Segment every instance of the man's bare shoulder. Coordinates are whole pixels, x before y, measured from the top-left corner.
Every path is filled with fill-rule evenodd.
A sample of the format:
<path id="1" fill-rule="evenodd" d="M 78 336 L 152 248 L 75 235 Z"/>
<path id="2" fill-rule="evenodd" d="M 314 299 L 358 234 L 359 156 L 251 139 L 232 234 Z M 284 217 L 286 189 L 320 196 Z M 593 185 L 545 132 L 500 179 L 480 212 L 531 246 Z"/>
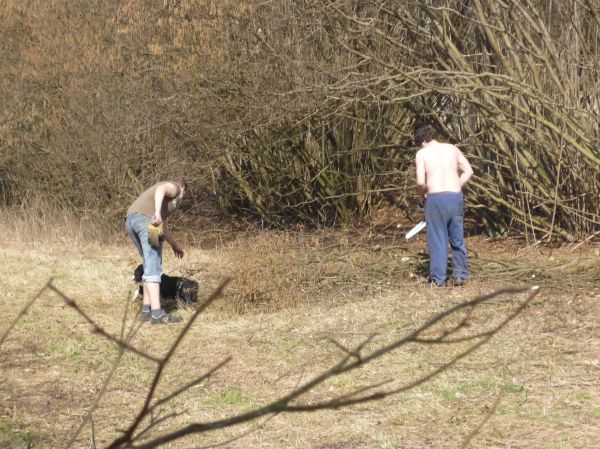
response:
<path id="1" fill-rule="evenodd" d="M 436 149 L 437 152 L 443 153 L 454 158 L 459 158 L 462 153 L 460 149 L 455 145 L 450 143 L 439 143 L 437 148 Z"/>
<path id="2" fill-rule="evenodd" d="M 179 189 L 180 189 L 178 185 L 173 181 L 164 181 L 158 184 L 162 185 L 164 189 L 165 193 L 169 198 L 173 198 L 178 195 Z"/>
<path id="3" fill-rule="evenodd" d="M 458 147 L 456 145 L 449 143 L 445 143 L 445 142 L 443 143 L 438 143 L 440 149 L 455 151 L 460 151 Z"/>

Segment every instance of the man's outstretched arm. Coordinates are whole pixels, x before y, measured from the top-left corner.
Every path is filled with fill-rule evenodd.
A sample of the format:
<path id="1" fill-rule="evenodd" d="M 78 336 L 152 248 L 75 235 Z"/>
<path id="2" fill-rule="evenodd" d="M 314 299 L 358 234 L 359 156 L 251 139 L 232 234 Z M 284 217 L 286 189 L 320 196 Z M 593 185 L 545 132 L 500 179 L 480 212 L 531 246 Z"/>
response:
<path id="1" fill-rule="evenodd" d="M 182 258 L 184 255 L 184 251 L 180 244 L 177 242 L 173 235 L 170 231 L 165 221 L 163 231 L 164 229 L 164 235 L 165 241 L 167 241 L 172 248 L 174 253 L 177 258 Z"/>

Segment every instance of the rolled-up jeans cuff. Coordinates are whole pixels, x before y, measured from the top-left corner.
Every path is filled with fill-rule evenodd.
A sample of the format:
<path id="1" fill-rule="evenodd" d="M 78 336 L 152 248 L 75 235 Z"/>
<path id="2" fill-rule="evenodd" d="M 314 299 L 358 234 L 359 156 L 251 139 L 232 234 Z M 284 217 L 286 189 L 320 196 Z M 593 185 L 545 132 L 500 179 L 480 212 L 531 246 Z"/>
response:
<path id="1" fill-rule="evenodd" d="M 143 282 L 152 283 L 160 283 L 161 281 L 161 276 L 152 275 L 150 276 L 143 276 L 142 278 Z"/>

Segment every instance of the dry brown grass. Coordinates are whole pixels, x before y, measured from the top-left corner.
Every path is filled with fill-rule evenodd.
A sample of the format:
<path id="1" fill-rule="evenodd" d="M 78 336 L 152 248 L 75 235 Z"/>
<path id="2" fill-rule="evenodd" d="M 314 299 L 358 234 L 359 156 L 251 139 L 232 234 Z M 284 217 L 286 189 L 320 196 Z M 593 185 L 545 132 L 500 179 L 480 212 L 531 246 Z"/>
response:
<path id="1" fill-rule="evenodd" d="M 377 333 L 369 347 L 378 347 L 406 334 L 446 307 L 514 282 L 532 275 L 519 269 L 506 279 L 495 270 L 496 280 L 485 276 L 485 268 L 476 268 L 474 282 L 463 288 L 427 289 L 419 275 L 423 237 L 407 246 L 388 233 L 350 231 L 307 235 L 259 233 L 210 247 L 188 234 L 186 259 L 176 260 L 168 252 L 165 263 L 166 271 L 194 277 L 201 285 L 203 298 L 228 274 L 237 275 L 221 302 L 202 316 L 185 339 L 159 385 L 159 392 L 172 391 L 229 356 L 233 359 L 218 375 L 165 405 L 161 416 L 176 412 L 176 416 L 158 427 L 162 431 L 193 422 L 206 421 L 239 413 L 274 400 L 332 364 L 342 355 L 330 339 L 350 347 Z M 600 447 L 600 365 L 599 290 L 579 281 L 585 288 L 563 281 L 563 288 L 544 288 L 534 304 L 477 353 L 421 387 L 382 400 L 335 411 L 278 415 L 267 421 L 188 438 L 164 447 L 177 448 L 200 447 L 232 438 L 262 423 L 263 427 L 225 445 L 232 448 L 457 448 L 491 411 L 495 411 L 468 447 L 479 448 L 507 447 L 553 449 Z M 0 349 L 1 376 L 0 387 L 0 442 L 3 447 L 61 447 L 79 424 L 110 371 L 118 352 L 115 345 L 92 333 L 89 325 L 52 292 L 45 292 L 21 320 Z M 136 312 L 129 298 L 129 271 L 137 262 L 133 249 L 122 235 L 105 246 L 72 240 L 18 239 L 15 228 L 0 237 L 2 285 L 0 306 L 4 312 L 0 333 L 49 279 L 110 333 L 120 335 L 124 310 Z M 304 398 L 308 403 L 379 381 L 405 383 L 446 361 L 461 348 L 409 346 L 368 364 L 362 369 L 331 380 Z M 139 409 L 152 377 L 154 365 L 131 354 L 124 355 L 93 418 L 97 447 L 104 447 Z M 598 260 L 595 248 L 553 250 L 493 244 L 473 238 L 468 241 L 481 260 L 512 262 L 528 260 L 532 269 L 577 256 Z M 144 325 L 132 342 L 152 355 L 163 355 L 179 328 Z M 471 321 L 474 333 L 515 309 L 511 302 L 498 302 L 481 308 Z M 74 447 L 90 447 L 91 428 L 88 424 Z M 569 275 L 550 276 L 543 282 L 555 286 Z M 188 319 L 191 309 L 180 311 Z M 593 271 L 582 271 L 593 279 Z"/>

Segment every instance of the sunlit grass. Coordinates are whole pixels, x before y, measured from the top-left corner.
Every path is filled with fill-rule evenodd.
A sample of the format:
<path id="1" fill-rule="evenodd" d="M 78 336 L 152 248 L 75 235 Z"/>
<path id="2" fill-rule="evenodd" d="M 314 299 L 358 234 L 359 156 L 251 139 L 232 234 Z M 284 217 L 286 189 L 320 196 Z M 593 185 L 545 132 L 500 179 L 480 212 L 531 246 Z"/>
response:
<path id="1" fill-rule="evenodd" d="M 598 304 L 580 295 L 576 301 L 568 297 L 547 295 L 473 356 L 425 384 L 377 402 L 335 411 L 278 416 L 265 428 L 230 447 L 303 448 L 326 440 L 333 445 L 358 440 L 363 448 L 402 447 L 408 440 L 416 447 L 454 448 L 492 410 L 490 422 L 481 430 L 482 442 L 490 432 L 494 439 L 512 438 L 511 426 L 530 436 L 528 447 L 546 449 L 552 444 L 576 447 L 576 438 L 593 438 L 590 434 L 599 424 L 598 389 L 587 377 L 595 365 L 594 328 L 584 325 L 597 314 Z M 490 290 L 475 280 L 467 288 L 438 291 L 418 287 L 365 294 L 344 285 L 316 302 L 312 297 L 294 304 L 285 301 L 266 310 L 258 304 L 249 304 L 242 312 L 228 305 L 229 295 L 245 298 L 233 280 L 232 291 L 199 318 L 165 370 L 156 390 L 159 397 L 177 390 L 231 355 L 232 361 L 214 375 L 163 405 L 162 413 L 176 413 L 161 426 L 170 430 L 180 425 L 223 418 L 269 403 L 331 366 L 346 354 L 342 348 L 351 348 L 373 335 L 373 340 L 363 351 L 376 348 L 410 331 L 450 304 Z M 118 346 L 102 338 L 54 293 L 46 291 L 19 322 L 0 350 L 4 371 L 0 392 L 14 418 L 2 418 L 4 439 L 13 445 L 34 443 L 33 447 L 52 447 L 72 431 L 72 417 L 85 415 L 118 357 Z M 129 299 L 129 272 L 138 259 L 128 241 L 112 245 L 68 245 L 46 241 L 4 242 L 0 270 L 7 277 L 0 304 L 11 319 L 51 276 L 58 287 L 113 336 L 136 325 L 136 304 Z M 265 277 L 251 286 L 258 290 L 271 279 L 299 269 L 302 240 L 294 237 L 285 253 L 295 257 L 282 259 L 282 238 L 275 236 L 271 250 L 267 233 L 258 240 L 202 251 L 190 248 L 184 261 L 165 256 L 169 272 L 186 272 L 204 285 L 203 298 L 220 277 L 246 269 Z M 373 383 L 409 384 L 460 352 L 460 347 L 411 345 L 350 373 L 330 379 L 301 400 L 310 403 L 359 390 Z M 94 415 L 96 435 L 108 441 L 138 411 L 155 377 L 156 363 L 128 353 L 122 359 Z M 161 357 L 177 336 L 177 327 L 142 325 L 130 343 L 151 355 Z M 513 308 L 511 304 L 492 304 L 472 315 L 468 331 L 476 331 Z M 250 259 L 252 253 L 266 254 L 273 249 L 278 265 L 270 272 L 266 263 Z M 580 355 L 586 362 L 579 365 L 563 358 L 564 351 Z M 232 430 L 208 437 L 214 442 L 232 437 Z M 578 340 L 570 329 L 586 329 L 586 338 Z M 458 321 L 452 320 L 430 332 L 433 336 Z M 363 281 L 369 272 L 356 271 L 353 276 Z M 90 441 L 89 425 L 79 440 Z M 565 395 L 565 401 L 551 401 L 559 392 Z M 23 430 L 10 435 L 11 425 Z M 187 320 L 194 310 L 181 311 Z M 123 311 L 129 311 L 129 318 L 123 323 Z M 548 433 L 557 435 L 553 441 L 544 437 Z M 549 324 L 563 326 L 549 332 Z M 490 408 L 499 396 L 496 411 Z M 238 258 L 242 247 L 246 257 Z"/>

